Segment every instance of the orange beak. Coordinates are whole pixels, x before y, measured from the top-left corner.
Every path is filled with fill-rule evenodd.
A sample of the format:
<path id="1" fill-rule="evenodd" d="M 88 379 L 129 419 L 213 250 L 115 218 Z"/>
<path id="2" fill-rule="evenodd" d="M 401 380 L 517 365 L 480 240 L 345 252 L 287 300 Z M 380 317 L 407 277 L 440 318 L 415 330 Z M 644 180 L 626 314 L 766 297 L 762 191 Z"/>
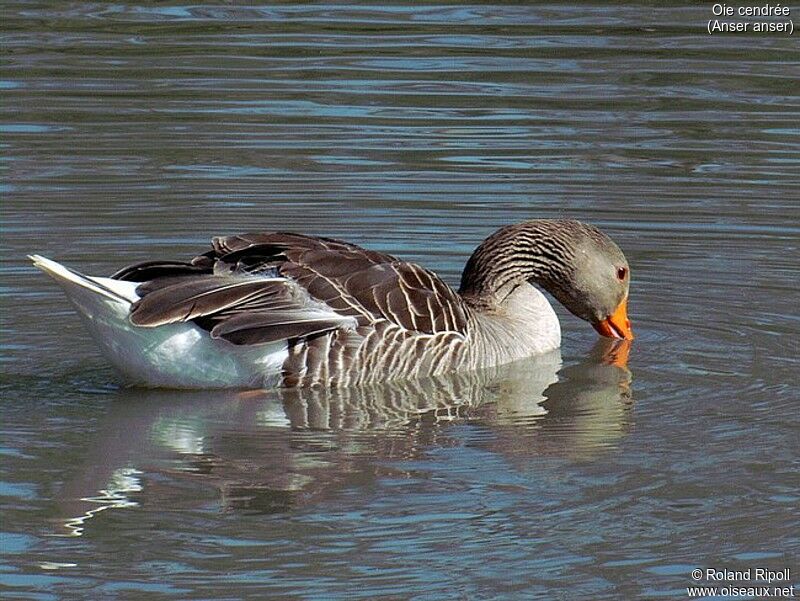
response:
<path id="1" fill-rule="evenodd" d="M 612 315 L 606 319 L 593 325 L 593 326 L 601 335 L 612 338 L 631 340 L 634 338 L 632 331 L 630 322 L 627 315 L 627 295 L 620 303 Z"/>

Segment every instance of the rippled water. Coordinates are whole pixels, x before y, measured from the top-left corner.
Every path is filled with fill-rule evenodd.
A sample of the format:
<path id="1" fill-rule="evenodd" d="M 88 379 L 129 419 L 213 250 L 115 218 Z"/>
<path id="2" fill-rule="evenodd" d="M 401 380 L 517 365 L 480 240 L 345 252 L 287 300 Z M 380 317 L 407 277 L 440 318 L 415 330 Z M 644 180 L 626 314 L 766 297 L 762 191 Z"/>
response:
<path id="1" fill-rule="evenodd" d="M 790 568 L 797 583 L 799 457 L 797 280 L 800 273 L 800 51 L 795 35 L 706 35 L 709 8 L 572 3 L 568 5 L 330 4 L 247 7 L 163 3 L 3 2 L 0 140 L 2 151 L 2 396 L 0 584 L 3 598 L 568 599 L 687 598 L 691 568 Z M 490 373 L 364 390 L 186 393 L 121 389 L 55 286 L 29 266 L 23 255 L 36 251 L 97 275 L 145 258 L 192 256 L 212 235 L 267 228 L 336 236 L 420 262 L 455 282 L 472 247 L 498 226 L 531 217 L 574 217 L 597 224 L 619 241 L 633 268 L 631 315 L 637 337 L 623 368 L 587 325 L 561 311 L 565 340 L 561 352 Z"/>

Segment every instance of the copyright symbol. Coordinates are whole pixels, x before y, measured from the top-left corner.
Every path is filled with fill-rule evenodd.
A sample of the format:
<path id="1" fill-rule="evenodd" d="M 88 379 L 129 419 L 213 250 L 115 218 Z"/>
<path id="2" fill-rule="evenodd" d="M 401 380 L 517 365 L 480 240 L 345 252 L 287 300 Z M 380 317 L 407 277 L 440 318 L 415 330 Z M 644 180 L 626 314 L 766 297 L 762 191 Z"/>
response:
<path id="1" fill-rule="evenodd" d="M 703 573 L 701 569 L 694 569 L 691 573 L 691 578 L 696 581 L 698 581 L 702 579 Z"/>

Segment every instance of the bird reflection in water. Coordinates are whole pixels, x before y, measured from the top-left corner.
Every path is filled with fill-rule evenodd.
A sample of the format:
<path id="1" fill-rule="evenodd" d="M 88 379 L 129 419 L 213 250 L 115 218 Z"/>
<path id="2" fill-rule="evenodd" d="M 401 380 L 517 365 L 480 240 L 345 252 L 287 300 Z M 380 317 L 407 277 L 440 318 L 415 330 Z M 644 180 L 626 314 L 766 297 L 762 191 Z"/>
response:
<path id="1" fill-rule="evenodd" d="M 95 432 L 84 471 L 66 485 L 60 510 L 67 535 L 81 535 L 89 519 L 105 509 L 135 507 L 146 499 L 148 507 L 187 508 L 216 503 L 226 511 L 285 512 L 334 494 L 345 487 L 359 487 L 402 470 L 403 459 L 423 460 L 430 448 L 463 446 L 463 428 L 470 428 L 470 444 L 504 456 L 514 465 L 544 454 L 573 460 L 591 460 L 614 448 L 632 427 L 631 371 L 626 367 L 631 341 L 600 339 L 585 360 L 563 367 L 559 351 L 496 368 L 418 381 L 396 382 L 361 388 L 332 388 L 188 392 L 123 389 Z"/>

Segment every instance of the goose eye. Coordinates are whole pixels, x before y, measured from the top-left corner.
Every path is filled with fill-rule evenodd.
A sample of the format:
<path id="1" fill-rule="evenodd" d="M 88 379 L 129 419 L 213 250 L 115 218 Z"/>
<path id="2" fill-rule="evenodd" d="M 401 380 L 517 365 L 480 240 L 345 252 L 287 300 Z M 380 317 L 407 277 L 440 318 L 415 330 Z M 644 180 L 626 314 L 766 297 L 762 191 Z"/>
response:
<path id="1" fill-rule="evenodd" d="M 619 280 L 624 280 L 626 277 L 628 272 L 627 268 L 623 267 L 619 267 L 617 270 L 617 276 Z"/>

